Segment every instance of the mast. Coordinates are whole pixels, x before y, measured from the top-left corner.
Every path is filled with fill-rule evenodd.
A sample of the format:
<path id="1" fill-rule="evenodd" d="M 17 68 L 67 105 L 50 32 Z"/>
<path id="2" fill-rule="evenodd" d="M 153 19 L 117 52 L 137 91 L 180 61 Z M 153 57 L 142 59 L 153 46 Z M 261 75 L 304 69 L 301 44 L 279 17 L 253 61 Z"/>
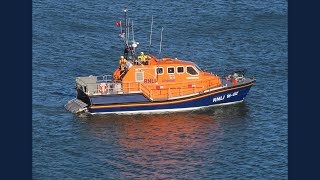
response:
<path id="1" fill-rule="evenodd" d="M 125 8 L 124 10 L 125 14 L 125 28 L 124 26 L 125 30 L 124 39 L 126 46 L 128 46 L 128 42 L 127 35 L 128 34 L 127 31 L 128 26 L 127 17 L 127 11 L 129 11 Z"/>
<path id="2" fill-rule="evenodd" d="M 160 45 L 159 54 L 159 59 L 160 57 L 160 56 L 162 48 L 162 35 L 164 27 L 163 29 L 163 26 L 161 31 L 161 35 L 160 39 L 161 37 L 160 41 Z"/>
<path id="3" fill-rule="evenodd" d="M 127 32 L 127 41 L 131 40 L 130 39 L 130 18 L 128 19 Z"/>
<path id="4" fill-rule="evenodd" d="M 131 47 L 132 60 L 135 62 L 137 58 L 136 59 L 136 54 L 135 50 L 137 46 L 139 43 L 135 41 L 134 36 L 133 21 L 133 19 L 131 24 L 132 32 L 132 44 L 131 45 L 132 49 Z"/>
<path id="5" fill-rule="evenodd" d="M 128 11 L 126 7 L 124 10 L 123 10 L 125 14 L 124 15 L 124 30 L 123 30 L 121 35 L 120 33 L 120 36 L 123 40 L 125 46 L 124 51 L 124 55 L 125 59 L 129 60 L 128 59 L 128 57 L 130 49 L 128 42 L 127 34 L 128 30 L 127 14 L 127 10 Z"/>
<path id="6" fill-rule="evenodd" d="M 122 27 L 122 22 L 120 20 L 120 36 L 123 32 Z"/>
<path id="7" fill-rule="evenodd" d="M 151 28 L 149 40 L 149 53 L 152 53 L 150 52 L 151 50 L 151 43 L 152 33 L 153 19 L 153 15 L 152 17 Z"/>
<path id="8" fill-rule="evenodd" d="M 133 19 L 131 24 L 132 24 L 131 28 L 132 26 L 132 41 L 135 42 L 134 37 L 133 22 Z"/>
<path id="9" fill-rule="evenodd" d="M 124 15 L 125 20 L 123 21 L 125 22 L 124 29 L 120 35 L 120 36 L 123 40 L 125 46 L 124 53 L 124 57 L 128 60 L 129 60 L 129 53 L 131 53 L 131 57 L 130 58 L 132 61 L 136 61 L 137 57 L 136 59 L 135 49 L 138 45 L 139 43 L 134 40 L 133 22 L 133 20 L 131 25 L 132 27 L 132 42 L 130 45 L 129 42 L 130 24 L 127 16 L 128 10 L 126 8 L 123 10 L 125 14 Z"/>

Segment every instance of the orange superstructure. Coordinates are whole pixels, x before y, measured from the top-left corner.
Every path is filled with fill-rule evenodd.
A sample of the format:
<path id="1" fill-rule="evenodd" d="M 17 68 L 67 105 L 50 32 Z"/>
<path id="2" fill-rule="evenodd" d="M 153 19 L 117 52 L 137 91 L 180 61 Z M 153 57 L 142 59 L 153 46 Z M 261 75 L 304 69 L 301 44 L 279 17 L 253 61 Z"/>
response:
<path id="1" fill-rule="evenodd" d="M 127 69 L 122 75 L 118 68 L 114 73 L 114 81 L 122 81 L 122 88 L 124 93 L 129 93 L 137 91 L 142 91 L 144 95 L 153 101 L 158 101 L 176 98 L 182 98 L 196 93 L 198 94 L 212 88 L 219 87 L 221 86 L 221 81 L 220 77 L 207 72 L 202 71 L 197 65 L 191 62 L 177 59 L 165 58 L 159 60 L 153 55 L 146 65 L 132 62 L 127 63 Z"/>

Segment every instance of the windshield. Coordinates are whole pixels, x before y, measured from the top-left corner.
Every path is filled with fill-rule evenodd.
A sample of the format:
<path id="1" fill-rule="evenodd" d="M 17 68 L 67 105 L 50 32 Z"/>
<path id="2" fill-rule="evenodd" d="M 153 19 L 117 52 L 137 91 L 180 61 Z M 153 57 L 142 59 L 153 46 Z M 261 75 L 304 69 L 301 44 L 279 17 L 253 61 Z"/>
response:
<path id="1" fill-rule="evenodd" d="M 199 70 L 197 71 L 202 71 L 200 67 L 195 64 L 195 67 Z"/>
<path id="2" fill-rule="evenodd" d="M 192 62 L 188 61 L 181 60 L 182 62 L 186 62 L 189 63 L 194 64 L 194 65 L 198 71 L 202 71 L 201 68 Z"/>

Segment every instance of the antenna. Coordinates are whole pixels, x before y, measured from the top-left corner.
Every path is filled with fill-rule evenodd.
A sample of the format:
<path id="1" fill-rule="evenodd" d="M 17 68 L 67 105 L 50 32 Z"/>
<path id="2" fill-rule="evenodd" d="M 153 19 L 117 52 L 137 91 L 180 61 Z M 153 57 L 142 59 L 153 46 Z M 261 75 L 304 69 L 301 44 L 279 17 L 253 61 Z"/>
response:
<path id="1" fill-rule="evenodd" d="M 124 41 L 126 45 L 127 48 L 128 46 L 127 31 L 127 24 L 128 26 L 127 17 L 127 10 L 128 12 L 127 8 L 124 9 L 125 15 L 125 25 L 124 26 L 125 30 L 124 34 L 125 32 L 124 37 Z"/>
<path id="2" fill-rule="evenodd" d="M 151 50 L 151 43 L 152 33 L 153 19 L 153 15 L 152 17 L 151 28 L 149 42 L 149 54 Z"/>
<path id="3" fill-rule="evenodd" d="M 132 30 L 132 39 L 134 43 L 135 39 L 134 41 L 134 36 L 133 23 L 133 19 L 132 22 L 132 26 L 131 24 Z"/>
<path id="4" fill-rule="evenodd" d="M 120 36 L 123 40 L 125 45 L 124 54 L 125 58 L 127 59 L 132 58 L 133 62 L 136 58 L 135 49 L 138 45 L 140 43 L 136 42 L 135 42 L 134 38 L 133 21 L 132 19 L 131 29 L 132 27 L 132 44 L 129 45 L 129 41 L 130 35 L 129 37 L 130 31 L 130 19 L 127 18 L 127 13 L 128 11 L 126 7 L 123 11 L 124 11 L 125 15 L 124 14 L 125 19 L 125 23 L 124 27 L 125 31 L 123 30 L 121 35 Z M 132 56 L 130 57 L 129 58 L 129 54 L 130 52 Z"/>
<path id="5" fill-rule="evenodd" d="M 162 46 L 161 47 L 162 44 L 162 36 L 163 30 L 164 28 L 162 26 L 161 35 L 160 44 L 159 55 L 160 57 Z"/>
<path id="6" fill-rule="evenodd" d="M 131 45 L 133 49 L 132 48 L 131 54 L 132 52 L 132 57 L 133 61 L 136 61 L 136 55 L 135 50 L 137 46 L 139 43 L 137 42 L 135 42 L 134 36 L 133 23 L 133 19 L 132 21 L 132 25 L 131 23 L 132 31 L 132 45 Z"/>
<path id="7" fill-rule="evenodd" d="M 128 24 L 127 28 L 128 34 L 127 38 L 129 42 L 130 36 L 130 17 L 128 20 Z"/>
<path id="8" fill-rule="evenodd" d="M 132 41 L 131 48 L 132 46 L 131 52 L 133 61 L 136 61 L 137 57 L 136 59 L 136 54 L 135 50 L 139 43 L 140 42 L 136 42 L 134 38 L 134 31 L 133 24 L 134 26 L 133 21 L 132 19 L 131 23 L 132 37 Z"/>

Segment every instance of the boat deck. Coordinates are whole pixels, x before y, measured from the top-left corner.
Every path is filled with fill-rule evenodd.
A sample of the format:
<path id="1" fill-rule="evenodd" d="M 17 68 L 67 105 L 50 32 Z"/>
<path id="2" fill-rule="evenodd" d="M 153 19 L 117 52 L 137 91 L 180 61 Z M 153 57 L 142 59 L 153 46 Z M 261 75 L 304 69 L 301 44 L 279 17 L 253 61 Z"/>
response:
<path id="1" fill-rule="evenodd" d="M 184 98 L 193 96 L 209 92 L 223 88 L 237 86 L 243 84 L 249 83 L 253 79 L 243 78 L 245 77 L 239 78 L 237 82 L 228 81 L 224 79 L 222 79 L 220 84 L 212 84 L 210 81 L 196 80 L 186 86 L 186 82 L 176 83 L 168 83 L 163 85 L 149 84 L 131 82 L 123 82 L 119 81 L 115 82 L 111 80 L 111 75 L 105 75 L 103 76 L 97 76 L 77 77 L 76 82 L 76 88 L 83 91 L 87 95 L 91 97 L 98 96 L 111 96 L 125 94 L 142 94 L 150 101 L 163 101 Z"/>

